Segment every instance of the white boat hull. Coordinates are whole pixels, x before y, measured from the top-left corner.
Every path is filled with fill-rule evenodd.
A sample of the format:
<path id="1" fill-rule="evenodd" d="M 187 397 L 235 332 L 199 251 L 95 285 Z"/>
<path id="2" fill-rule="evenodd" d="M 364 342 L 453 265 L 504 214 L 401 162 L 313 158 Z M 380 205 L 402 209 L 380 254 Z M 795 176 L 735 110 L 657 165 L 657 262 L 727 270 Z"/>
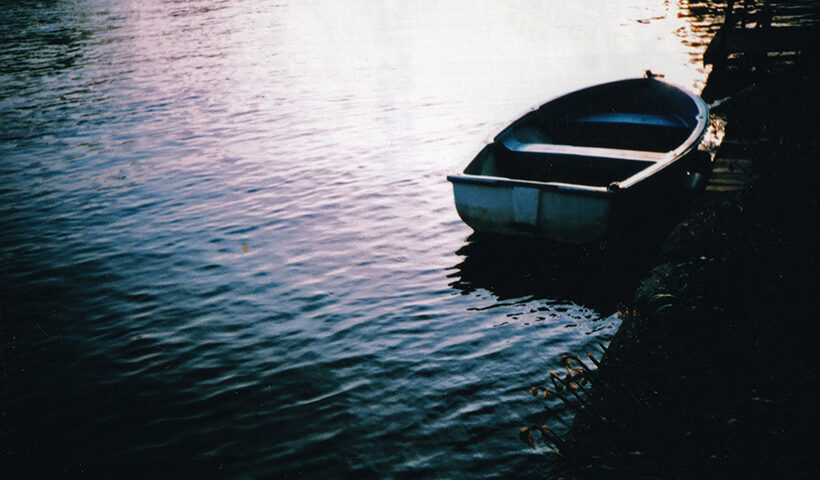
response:
<path id="1" fill-rule="evenodd" d="M 613 196 L 607 192 L 591 195 L 585 192 L 576 192 L 515 185 L 454 183 L 454 193 L 457 212 L 464 222 L 476 231 L 549 238 L 568 243 L 590 243 L 604 236 L 610 227 Z"/>

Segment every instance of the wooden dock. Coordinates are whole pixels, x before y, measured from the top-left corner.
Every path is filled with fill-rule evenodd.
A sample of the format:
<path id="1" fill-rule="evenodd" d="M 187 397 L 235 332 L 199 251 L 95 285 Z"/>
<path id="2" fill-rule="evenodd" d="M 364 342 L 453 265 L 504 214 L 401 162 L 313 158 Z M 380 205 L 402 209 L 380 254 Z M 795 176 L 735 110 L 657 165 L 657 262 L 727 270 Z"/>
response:
<path id="1" fill-rule="evenodd" d="M 778 149 L 782 140 L 776 132 L 778 124 L 788 123 L 786 117 L 796 114 L 784 108 L 783 93 L 778 91 L 778 80 L 784 76 L 808 78 L 807 71 L 816 71 L 820 62 L 820 0 L 786 1 L 746 0 L 730 1 L 725 6 L 724 21 L 704 54 L 703 63 L 713 68 L 702 96 L 708 101 L 722 104 L 712 110 L 715 114 L 724 116 L 727 121 L 725 136 L 716 154 L 707 192 L 718 193 L 733 192 L 746 186 L 753 177 L 753 162 Z"/>
<path id="2" fill-rule="evenodd" d="M 788 1 L 742 0 L 728 2 L 724 16 L 724 21 L 704 54 L 704 64 L 711 65 L 717 71 L 733 67 L 764 71 L 768 70 L 772 64 L 794 61 L 796 57 L 807 51 L 816 51 L 817 32 L 820 25 L 820 0 Z"/>
<path id="3" fill-rule="evenodd" d="M 706 192 L 732 192 L 740 189 L 747 185 L 752 176 L 751 164 L 752 160 L 742 155 L 734 155 L 730 156 L 719 152 L 719 155 L 716 157 L 709 183 L 706 188 Z"/>

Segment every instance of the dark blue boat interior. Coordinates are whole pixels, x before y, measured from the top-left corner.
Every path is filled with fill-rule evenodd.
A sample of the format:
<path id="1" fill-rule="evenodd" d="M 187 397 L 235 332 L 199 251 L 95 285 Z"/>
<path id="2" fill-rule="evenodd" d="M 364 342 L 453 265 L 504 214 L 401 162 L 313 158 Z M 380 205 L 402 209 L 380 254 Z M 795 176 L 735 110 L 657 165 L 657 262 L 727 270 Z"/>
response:
<path id="1" fill-rule="evenodd" d="M 660 152 L 673 150 L 687 139 L 692 130 L 680 119 L 669 115 L 623 112 L 610 112 L 606 114 L 594 114 L 575 117 L 567 116 L 545 120 L 538 118 L 537 111 L 532 117 L 514 125 L 511 134 L 518 141 L 524 143 L 547 143 L 565 145 Z"/>
<path id="2" fill-rule="evenodd" d="M 492 176 L 540 182 L 554 182 L 603 187 L 631 176 L 665 158 L 664 153 L 675 150 L 687 141 L 698 124 L 699 110 L 694 100 L 683 91 L 654 79 L 635 79 L 592 87 L 558 98 L 523 116 L 499 134 L 494 143 L 483 150 L 465 170 L 466 174 Z"/>
<path id="3" fill-rule="evenodd" d="M 465 170 L 465 174 L 499 177 L 540 182 L 551 182 L 606 187 L 611 183 L 625 179 L 652 165 L 654 161 L 583 155 L 575 155 L 556 153 L 522 152 L 511 151 L 500 144 L 494 143 L 486 147 Z"/>
<path id="4" fill-rule="evenodd" d="M 636 79 L 596 86 L 575 92 L 549 102 L 518 120 L 500 135 L 511 135 L 522 143 L 549 143 L 567 145 L 661 152 L 673 150 L 685 141 L 697 124 L 698 108 L 692 98 L 684 92 L 670 85 L 651 79 Z"/>

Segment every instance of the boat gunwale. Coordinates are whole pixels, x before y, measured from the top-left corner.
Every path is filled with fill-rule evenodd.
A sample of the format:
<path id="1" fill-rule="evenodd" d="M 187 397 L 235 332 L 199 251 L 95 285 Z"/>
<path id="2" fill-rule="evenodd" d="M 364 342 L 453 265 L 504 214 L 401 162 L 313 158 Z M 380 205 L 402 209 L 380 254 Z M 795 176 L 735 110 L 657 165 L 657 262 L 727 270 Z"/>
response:
<path id="1" fill-rule="evenodd" d="M 659 80 L 653 76 L 646 79 L 655 81 L 676 89 L 692 100 L 698 111 L 695 117 L 696 123 L 691 129 L 689 136 L 676 148 L 667 152 L 668 158 L 652 165 L 621 181 L 611 183 L 610 188 L 623 190 L 633 187 L 680 160 L 696 150 L 701 143 L 707 129 L 710 116 L 709 107 L 702 98 L 679 86 Z"/>
<path id="2" fill-rule="evenodd" d="M 565 183 L 561 182 L 544 182 L 485 175 L 462 174 L 447 175 L 447 180 L 454 183 L 481 185 L 497 185 L 513 187 L 524 187 L 535 188 L 541 190 L 549 190 L 596 196 L 603 196 L 615 194 L 617 192 L 607 187 L 598 187 L 589 185 Z"/>

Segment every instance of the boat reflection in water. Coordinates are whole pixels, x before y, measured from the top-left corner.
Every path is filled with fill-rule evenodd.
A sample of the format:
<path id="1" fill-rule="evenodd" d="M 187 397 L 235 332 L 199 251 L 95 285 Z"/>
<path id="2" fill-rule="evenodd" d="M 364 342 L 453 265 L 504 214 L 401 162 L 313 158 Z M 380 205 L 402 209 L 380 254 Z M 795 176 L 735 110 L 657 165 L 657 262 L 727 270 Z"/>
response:
<path id="1" fill-rule="evenodd" d="M 463 260 L 452 269 L 450 286 L 466 294 L 482 289 L 489 291 L 500 301 L 515 299 L 536 299 L 577 304 L 599 312 L 614 312 L 618 303 L 629 301 L 636 285 L 650 264 L 652 257 L 641 253 L 647 251 L 657 250 L 663 232 L 640 232 L 640 238 L 624 238 L 583 246 L 569 245 L 545 239 L 473 233 L 465 245 L 456 252 Z"/>

